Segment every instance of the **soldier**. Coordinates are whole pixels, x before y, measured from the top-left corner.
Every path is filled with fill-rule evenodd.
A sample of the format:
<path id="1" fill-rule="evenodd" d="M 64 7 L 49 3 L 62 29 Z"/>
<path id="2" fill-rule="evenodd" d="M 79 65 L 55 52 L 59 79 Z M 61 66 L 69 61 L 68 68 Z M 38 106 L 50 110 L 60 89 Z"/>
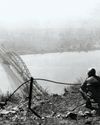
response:
<path id="1" fill-rule="evenodd" d="M 96 70 L 93 68 L 92 68 L 88 71 L 87 75 L 88 73 L 88 76 L 84 82 L 81 86 L 80 91 L 83 97 L 86 101 L 86 107 L 92 109 L 91 99 L 92 99 L 97 103 L 98 103 L 99 108 L 100 106 L 100 77 L 96 75 Z"/>

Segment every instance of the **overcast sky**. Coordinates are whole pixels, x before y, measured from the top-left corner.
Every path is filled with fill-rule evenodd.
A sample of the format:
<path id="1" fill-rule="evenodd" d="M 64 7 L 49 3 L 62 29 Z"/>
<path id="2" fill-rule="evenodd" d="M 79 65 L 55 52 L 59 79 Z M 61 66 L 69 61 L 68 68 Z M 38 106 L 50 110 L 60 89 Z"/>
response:
<path id="1" fill-rule="evenodd" d="M 80 22 L 93 23 L 93 24 L 99 22 L 100 20 L 100 0 L 0 0 L 0 26 L 8 28 L 15 28 L 27 26 L 44 27 L 54 27 L 63 26 L 72 23 L 76 24 L 75 25 Z"/>

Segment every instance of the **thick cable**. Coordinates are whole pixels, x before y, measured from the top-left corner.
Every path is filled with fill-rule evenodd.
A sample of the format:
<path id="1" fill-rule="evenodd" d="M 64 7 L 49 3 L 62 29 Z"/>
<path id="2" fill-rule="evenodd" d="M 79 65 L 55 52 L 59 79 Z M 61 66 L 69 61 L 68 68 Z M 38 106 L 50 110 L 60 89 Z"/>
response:
<path id="1" fill-rule="evenodd" d="M 79 83 L 67 83 L 55 81 L 47 79 L 41 78 L 34 78 L 34 80 L 39 81 L 44 81 L 51 82 L 57 84 L 70 85 L 82 85 Z"/>

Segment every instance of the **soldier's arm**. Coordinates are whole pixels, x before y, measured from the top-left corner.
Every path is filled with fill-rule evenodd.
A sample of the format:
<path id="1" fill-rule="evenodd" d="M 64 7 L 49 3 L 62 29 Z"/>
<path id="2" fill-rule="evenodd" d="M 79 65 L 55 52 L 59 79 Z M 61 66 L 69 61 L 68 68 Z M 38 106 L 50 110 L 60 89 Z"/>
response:
<path id="1" fill-rule="evenodd" d="M 87 81 L 85 81 L 81 86 L 79 90 L 82 95 L 82 96 L 86 101 L 88 99 L 87 94 Z"/>
<path id="2" fill-rule="evenodd" d="M 85 80 L 86 81 L 82 84 L 80 89 L 84 92 L 87 92 L 87 81 Z"/>

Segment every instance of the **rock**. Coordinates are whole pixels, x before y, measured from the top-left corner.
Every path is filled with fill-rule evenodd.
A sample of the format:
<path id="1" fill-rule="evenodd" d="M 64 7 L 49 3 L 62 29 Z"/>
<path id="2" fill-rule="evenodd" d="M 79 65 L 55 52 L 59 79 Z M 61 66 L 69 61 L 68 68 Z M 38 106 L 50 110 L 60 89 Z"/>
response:
<path id="1" fill-rule="evenodd" d="M 78 116 L 82 116 L 83 118 L 84 114 L 82 111 L 79 111 L 78 114 Z"/>
<path id="2" fill-rule="evenodd" d="M 14 111 L 18 111 L 19 110 L 17 106 L 11 109 Z"/>
<path id="3" fill-rule="evenodd" d="M 91 113 L 92 115 L 96 115 L 96 110 L 92 110 Z"/>
<path id="4" fill-rule="evenodd" d="M 9 112 L 10 111 L 2 110 L 0 113 L 0 115 L 7 115 Z"/>
<path id="5" fill-rule="evenodd" d="M 86 120 L 85 125 L 91 125 L 92 121 L 87 121 Z"/>
<path id="6" fill-rule="evenodd" d="M 92 117 L 92 116 L 91 112 L 87 111 L 85 111 L 84 114 L 84 116 L 88 116 Z"/>
<path id="7" fill-rule="evenodd" d="M 41 120 L 45 120 L 45 117 L 42 117 Z"/>
<path id="8" fill-rule="evenodd" d="M 68 112 L 66 116 L 66 118 L 71 118 L 69 119 L 77 120 L 77 114 L 70 112 Z"/>
<path id="9" fill-rule="evenodd" d="M 55 117 L 60 118 L 62 117 L 61 114 L 59 114 Z"/>

